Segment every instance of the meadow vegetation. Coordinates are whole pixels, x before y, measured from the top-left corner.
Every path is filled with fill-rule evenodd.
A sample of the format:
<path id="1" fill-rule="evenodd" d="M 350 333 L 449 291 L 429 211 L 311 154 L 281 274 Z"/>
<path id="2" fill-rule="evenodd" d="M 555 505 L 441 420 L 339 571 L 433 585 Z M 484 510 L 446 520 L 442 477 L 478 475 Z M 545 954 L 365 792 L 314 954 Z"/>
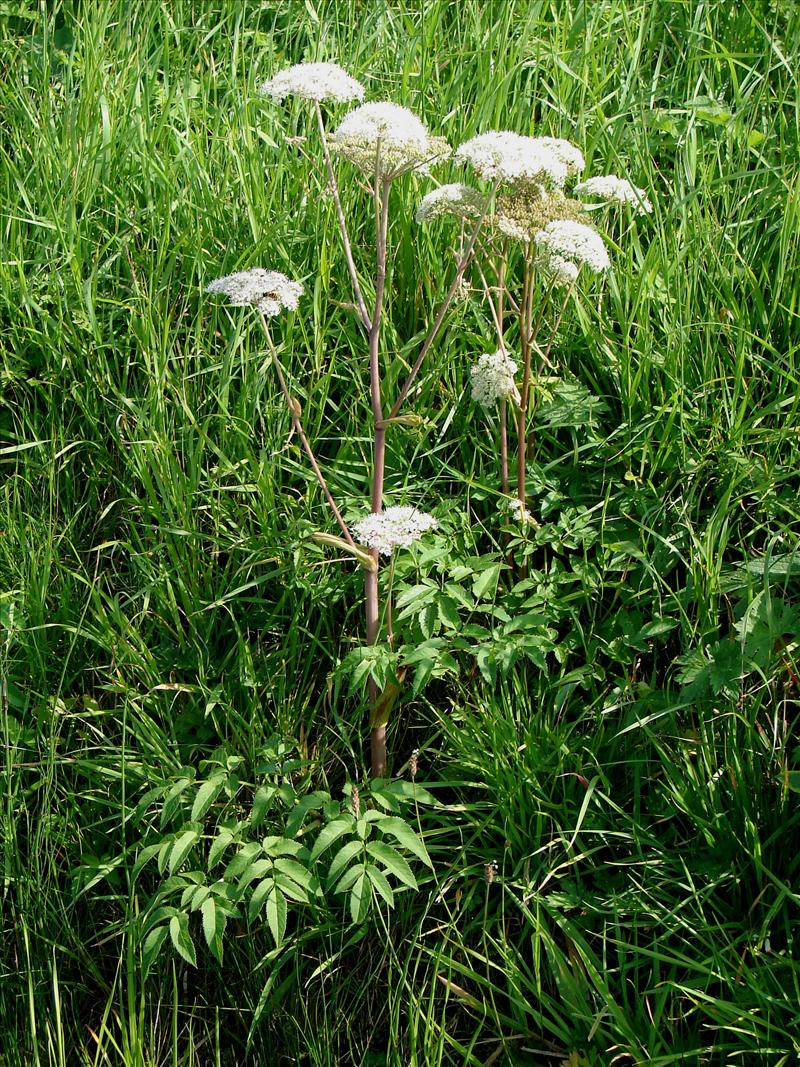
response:
<path id="1" fill-rule="evenodd" d="M 2 0 L 0 3 L 0 1064 L 3 1067 L 206 1067 L 251 1063 L 364 1066 L 794 1064 L 800 1055 L 800 15 L 791 0 Z M 409 392 L 408 416 L 385 428 L 385 466 L 375 503 L 374 454 L 381 423 L 369 388 L 369 313 L 375 300 L 376 208 L 349 158 L 332 158 L 363 293 L 355 299 L 312 107 L 273 100 L 259 86 L 297 62 L 341 63 L 367 98 L 407 106 L 453 148 L 488 130 L 566 138 L 581 147 L 588 174 L 625 176 L 650 200 L 593 213 L 612 265 L 562 300 L 540 293 L 544 339 L 526 377 L 530 405 L 518 441 L 512 389 L 498 408 L 474 400 L 475 362 L 498 349 L 498 306 L 508 316 L 508 349 L 520 367 L 523 319 L 512 304 L 533 285 L 517 252 L 470 261 Z M 389 203 L 381 347 L 374 352 L 388 399 L 399 396 L 456 273 L 471 222 L 414 220 L 423 197 L 441 183 L 471 180 L 450 160 L 380 186 Z M 382 584 L 379 621 L 364 621 L 365 577 L 378 549 L 351 551 L 346 535 L 379 504 L 413 506 L 436 517 L 422 538 L 374 571 Z M 204 292 L 216 278 L 256 266 L 282 272 L 305 288 L 293 293 L 267 337 L 251 309 L 232 309 Z M 388 710 L 388 772 L 370 775 L 369 715 Z M 345 517 L 339 528 L 307 458 L 305 434 Z M 330 130 L 352 104 L 329 104 L 324 113 Z M 391 582 L 394 642 L 376 637 L 386 626 Z"/>

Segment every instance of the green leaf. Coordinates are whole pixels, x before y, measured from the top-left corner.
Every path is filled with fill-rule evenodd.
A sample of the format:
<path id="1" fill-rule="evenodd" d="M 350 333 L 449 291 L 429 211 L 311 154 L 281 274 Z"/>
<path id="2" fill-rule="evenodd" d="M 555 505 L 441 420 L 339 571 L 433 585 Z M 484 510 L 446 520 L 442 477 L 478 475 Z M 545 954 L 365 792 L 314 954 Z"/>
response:
<path id="1" fill-rule="evenodd" d="M 362 870 L 352 887 L 350 894 L 350 910 L 352 921 L 356 924 L 363 922 L 368 913 L 372 890 L 366 872 Z"/>
<path id="2" fill-rule="evenodd" d="M 800 793 L 800 770 L 792 770 L 786 772 L 786 781 L 788 789 L 793 792 Z"/>
<path id="3" fill-rule="evenodd" d="M 201 909 L 204 936 L 210 949 L 217 935 L 217 910 L 215 901 L 213 897 L 209 896 L 203 903 Z"/>
<path id="4" fill-rule="evenodd" d="M 330 799 L 328 794 L 316 792 L 302 798 L 289 815 L 285 828 L 285 837 L 290 838 L 295 837 L 301 828 L 306 817 L 310 812 L 321 809 Z"/>
<path id="5" fill-rule="evenodd" d="M 394 908 L 394 896 L 390 885 L 386 877 L 380 869 L 373 865 L 368 865 L 367 869 L 367 875 L 375 888 L 390 908 Z"/>
<path id="6" fill-rule="evenodd" d="M 327 885 L 332 885 L 346 867 L 348 867 L 355 857 L 361 855 L 363 851 L 363 842 L 360 840 L 352 840 L 344 845 L 337 853 L 332 862 L 328 872 L 327 881 Z"/>
<path id="7" fill-rule="evenodd" d="M 367 843 L 367 852 L 380 863 L 401 882 L 413 889 L 418 889 L 417 882 L 407 861 L 397 850 L 384 842 L 375 842 Z"/>
<path id="8" fill-rule="evenodd" d="M 438 616 L 443 625 L 447 628 L 453 630 L 458 630 L 461 626 L 461 621 L 456 603 L 452 598 L 445 596 L 440 596 L 437 600 L 437 606 Z"/>
<path id="9" fill-rule="evenodd" d="M 267 921 L 277 947 L 281 945 L 284 939 L 287 920 L 287 903 L 283 893 L 274 885 L 268 895 L 266 905 Z"/>
<path id="10" fill-rule="evenodd" d="M 271 877 L 263 879 L 254 890 L 248 906 L 248 919 L 251 923 L 254 921 L 265 901 L 268 893 L 274 886 L 274 879 Z"/>
<path id="11" fill-rule="evenodd" d="M 397 817 L 389 817 L 377 823 L 378 829 L 385 834 L 391 834 L 401 845 L 420 859 L 423 863 L 432 868 L 431 860 L 422 841 L 406 822 Z"/>
<path id="12" fill-rule="evenodd" d="M 223 787 L 223 779 L 212 779 L 202 784 L 199 789 L 194 801 L 190 817 L 192 821 L 199 821 L 207 812 Z"/>
<path id="13" fill-rule="evenodd" d="M 348 869 L 334 888 L 334 893 L 342 893 L 348 890 L 360 876 L 364 869 L 363 864 L 360 863 Z"/>
<path id="14" fill-rule="evenodd" d="M 164 925 L 157 927 L 150 931 L 144 941 L 142 952 L 142 974 L 146 976 L 165 940 L 169 932 L 168 926 Z"/>
<path id="15" fill-rule="evenodd" d="M 187 962 L 196 967 L 196 957 L 195 948 L 188 930 L 188 916 L 184 913 L 178 913 L 171 918 L 169 930 L 172 943 L 177 953 Z"/>
<path id="16" fill-rule="evenodd" d="M 186 830 L 179 834 L 175 841 L 169 857 L 168 868 L 170 874 L 173 874 L 176 870 L 185 860 L 191 850 L 200 838 L 199 832 L 192 830 Z"/>
<path id="17" fill-rule="evenodd" d="M 308 870 L 295 860 L 283 857 L 274 860 L 274 867 L 291 879 L 307 892 L 311 890 L 312 876 Z"/>
<path id="18" fill-rule="evenodd" d="M 208 860 L 208 867 L 209 871 L 218 863 L 221 858 L 224 851 L 233 840 L 233 834 L 228 831 L 222 831 L 214 840 L 209 851 Z"/>
<path id="19" fill-rule="evenodd" d="M 332 845 L 342 836 L 353 829 L 353 821 L 352 816 L 348 815 L 333 820 L 322 828 L 311 852 L 310 862 L 314 862 Z"/>
<path id="20" fill-rule="evenodd" d="M 261 824 L 269 808 L 271 802 L 277 791 L 277 787 L 273 785 L 268 786 L 262 785 L 257 790 L 253 802 L 250 820 L 250 825 L 254 828 Z"/>
<path id="21" fill-rule="evenodd" d="M 145 847 L 139 851 L 133 869 L 133 878 L 135 879 L 139 873 L 151 858 L 155 856 L 162 847 L 162 841 L 156 843 Z"/>
<path id="22" fill-rule="evenodd" d="M 476 598 L 481 599 L 493 599 L 496 593 L 497 586 L 501 572 L 503 568 L 503 564 L 497 563 L 491 565 L 484 569 L 475 579 L 472 586 L 473 592 Z"/>

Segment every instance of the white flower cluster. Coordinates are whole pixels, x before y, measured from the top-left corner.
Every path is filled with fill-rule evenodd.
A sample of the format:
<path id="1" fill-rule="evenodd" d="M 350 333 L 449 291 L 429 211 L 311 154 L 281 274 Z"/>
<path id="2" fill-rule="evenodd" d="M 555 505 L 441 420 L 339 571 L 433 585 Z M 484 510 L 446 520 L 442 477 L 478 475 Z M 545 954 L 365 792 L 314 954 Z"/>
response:
<path id="1" fill-rule="evenodd" d="M 569 173 L 568 166 L 551 147 L 540 142 L 548 139 L 523 136 L 509 131 L 491 131 L 476 136 L 458 147 L 455 156 L 456 162 L 469 163 L 480 178 L 497 179 L 505 183 L 532 182 L 564 186 Z"/>
<path id="2" fill-rule="evenodd" d="M 479 217 L 484 210 L 485 200 L 475 188 L 459 183 L 453 183 L 440 186 L 427 194 L 420 203 L 415 214 L 416 223 L 426 223 L 446 215 L 463 219 Z"/>
<path id="3" fill-rule="evenodd" d="M 644 190 L 631 184 L 628 180 L 613 174 L 592 177 L 576 185 L 574 192 L 579 195 L 598 199 L 602 201 L 608 201 L 622 203 L 629 203 L 635 205 L 639 214 L 647 214 L 652 212 L 653 207 Z"/>
<path id="4" fill-rule="evenodd" d="M 438 527 L 438 522 L 434 517 L 411 506 L 395 506 L 384 509 L 382 512 L 369 514 L 353 525 L 352 530 L 360 542 L 384 555 L 391 555 L 395 548 L 408 547 L 423 536 L 423 534 Z"/>
<path id="5" fill-rule="evenodd" d="M 256 267 L 219 278 L 209 284 L 206 291 L 210 293 L 220 293 L 226 295 L 233 306 L 252 306 L 268 317 L 276 316 L 284 308 L 292 310 L 297 308 L 300 297 L 303 293 L 303 287 L 301 283 L 291 281 L 282 273 Z"/>
<path id="6" fill-rule="evenodd" d="M 422 121 L 408 109 L 389 102 L 373 102 L 364 104 L 347 114 L 331 137 L 331 148 L 366 173 L 374 173 L 376 169 L 386 178 L 394 177 L 412 168 L 423 166 L 448 155 L 451 150 L 443 139 L 431 137 Z"/>
<path id="7" fill-rule="evenodd" d="M 516 363 L 502 349 L 492 353 L 482 354 L 470 370 L 472 382 L 472 398 L 483 406 L 490 406 L 502 399 L 511 397 L 519 404 L 520 396 L 514 378 L 518 368 Z"/>
<path id="8" fill-rule="evenodd" d="M 553 272 L 556 277 L 564 282 L 574 281 L 581 266 L 585 266 L 594 272 L 603 272 L 610 267 L 610 259 L 602 238 L 594 229 L 582 223 L 571 220 L 558 220 L 549 223 L 544 229 L 535 235 L 534 240 L 542 256 L 545 266 Z"/>
<path id="9" fill-rule="evenodd" d="M 532 514 L 522 503 L 518 498 L 511 498 L 504 502 L 507 510 L 514 520 L 523 523 L 535 522 Z"/>
<path id="10" fill-rule="evenodd" d="M 332 63 L 305 63 L 290 67 L 280 72 L 261 85 L 260 92 L 280 102 L 287 96 L 294 95 L 308 100 L 345 102 L 352 100 L 362 100 L 365 92 L 364 87 L 339 66 Z"/>
<path id="11" fill-rule="evenodd" d="M 580 149 L 571 142 L 565 139 L 546 136 L 531 138 L 534 144 L 552 152 L 565 166 L 570 177 L 577 175 L 585 169 L 585 159 Z"/>

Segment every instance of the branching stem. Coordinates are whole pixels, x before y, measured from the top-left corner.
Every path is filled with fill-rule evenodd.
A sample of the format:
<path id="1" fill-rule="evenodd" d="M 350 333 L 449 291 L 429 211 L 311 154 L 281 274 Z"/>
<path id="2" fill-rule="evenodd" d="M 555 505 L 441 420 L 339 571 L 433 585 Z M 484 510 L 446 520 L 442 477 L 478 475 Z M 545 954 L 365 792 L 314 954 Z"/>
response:
<path id="1" fill-rule="evenodd" d="M 315 475 L 331 508 L 346 541 L 353 548 L 357 547 L 336 503 L 312 449 L 309 441 L 301 422 L 299 402 L 292 397 L 287 385 L 276 347 L 271 336 L 266 317 L 262 313 L 261 318 L 273 364 L 275 368 L 281 390 L 288 407 L 293 427 L 301 441 Z"/>

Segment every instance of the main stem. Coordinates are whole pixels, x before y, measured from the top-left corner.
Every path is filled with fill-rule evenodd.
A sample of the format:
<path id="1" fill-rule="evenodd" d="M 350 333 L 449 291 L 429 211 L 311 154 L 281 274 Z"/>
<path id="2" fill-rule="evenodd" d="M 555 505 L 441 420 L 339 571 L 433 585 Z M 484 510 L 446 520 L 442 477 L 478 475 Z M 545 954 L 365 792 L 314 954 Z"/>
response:
<path id="1" fill-rule="evenodd" d="M 508 459 L 507 400 L 504 396 L 500 404 L 500 440 L 501 462 L 501 489 L 504 494 L 508 494 L 509 484 Z M 506 263 L 506 247 L 504 243 L 498 268 L 497 277 L 498 286 L 497 295 L 496 321 L 500 346 L 504 351 L 504 298 Z"/>
<path id="2" fill-rule="evenodd" d="M 386 427 L 382 410 L 380 371 L 380 346 L 381 324 L 386 272 L 389 191 L 390 182 L 380 177 L 376 167 L 374 195 L 377 253 L 377 267 L 374 309 L 369 328 L 369 356 L 370 394 L 374 428 L 372 500 L 372 513 L 379 513 L 382 509 L 385 463 Z M 369 687 L 371 742 L 371 772 L 373 777 L 385 777 L 387 769 L 386 726 L 387 707 L 375 682 L 370 678 Z M 378 643 L 380 625 L 379 578 L 379 555 L 377 549 L 371 549 L 370 553 L 375 563 L 375 569 L 365 572 L 366 638 L 368 646 Z"/>
<path id="3" fill-rule="evenodd" d="M 530 258 L 527 254 L 524 261 L 523 289 L 519 312 L 521 354 L 523 362 L 523 377 L 522 381 L 520 407 L 517 419 L 518 441 L 517 493 L 521 507 L 525 509 L 526 499 L 527 418 L 531 379 L 531 321 L 533 284 Z"/>

